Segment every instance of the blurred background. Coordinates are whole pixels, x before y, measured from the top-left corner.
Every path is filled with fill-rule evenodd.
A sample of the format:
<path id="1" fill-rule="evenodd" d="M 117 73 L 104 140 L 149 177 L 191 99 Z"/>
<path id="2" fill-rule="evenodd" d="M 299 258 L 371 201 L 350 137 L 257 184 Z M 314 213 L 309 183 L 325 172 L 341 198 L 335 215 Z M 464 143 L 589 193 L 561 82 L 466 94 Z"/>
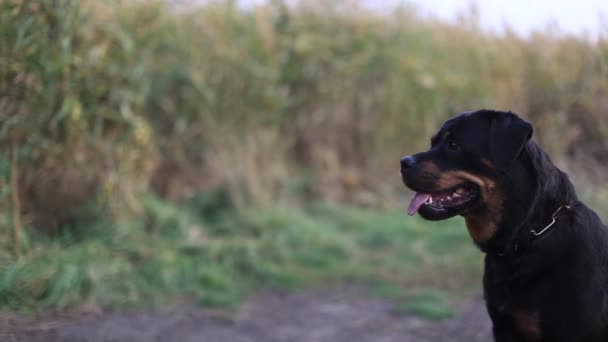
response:
<path id="1" fill-rule="evenodd" d="M 602 14 L 608 5 L 598 1 L 557 2 L 489 1 L 477 4 L 461 1 L 404 2 L 400 1 L 134 1 L 0 0 L 0 309 L 25 311 L 86 305 L 104 308 L 167 302 L 186 296 L 205 306 L 231 307 L 257 290 L 356 281 L 423 300 L 405 308 L 436 317 L 450 312 L 441 299 L 453 293 L 479 293 L 481 254 L 473 246 L 460 218 L 432 224 L 405 214 L 410 195 L 400 182 L 399 157 L 426 148 L 431 135 L 445 119 L 463 111 L 489 107 L 517 112 L 536 125 L 535 137 L 575 182 L 580 196 L 602 215 L 608 214 L 608 192 L 605 186 L 608 155 L 608 36 Z"/>

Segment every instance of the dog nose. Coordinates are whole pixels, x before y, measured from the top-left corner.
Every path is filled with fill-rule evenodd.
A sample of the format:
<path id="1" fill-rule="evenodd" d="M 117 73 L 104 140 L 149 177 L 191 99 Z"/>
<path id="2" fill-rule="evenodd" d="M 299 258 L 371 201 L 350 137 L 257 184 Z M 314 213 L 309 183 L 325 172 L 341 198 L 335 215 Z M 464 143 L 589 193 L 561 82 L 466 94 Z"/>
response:
<path id="1" fill-rule="evenodd" d="M 402 158 L 400 162 L 401 164 L 401 168 L 403 169 L 407 169 L 413 167 L 416 161 L 414 157 L 412 156 L 407 156 L 403 158 Z"/>

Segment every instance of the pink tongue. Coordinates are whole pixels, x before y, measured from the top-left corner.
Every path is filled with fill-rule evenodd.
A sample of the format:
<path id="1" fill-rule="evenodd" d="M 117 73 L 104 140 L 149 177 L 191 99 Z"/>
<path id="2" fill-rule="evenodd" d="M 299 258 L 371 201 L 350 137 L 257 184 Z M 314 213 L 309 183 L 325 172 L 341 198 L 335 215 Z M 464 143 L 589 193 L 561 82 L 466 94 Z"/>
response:
<path id="1" fill-rule="evenodd" d="M 412 200 L 411 201 L 408 208 L 408 213 L 410 216 L 414 215 L 425 202 L 429 199 L 431 195 L 430 194 L 422 193 L 416 193 Z"/>

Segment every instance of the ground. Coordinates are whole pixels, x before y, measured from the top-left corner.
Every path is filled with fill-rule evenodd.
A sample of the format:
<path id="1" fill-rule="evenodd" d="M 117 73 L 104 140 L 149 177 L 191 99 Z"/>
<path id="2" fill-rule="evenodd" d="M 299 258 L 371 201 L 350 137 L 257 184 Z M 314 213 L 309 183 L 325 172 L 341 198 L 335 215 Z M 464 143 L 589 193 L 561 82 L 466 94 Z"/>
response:
<path id="1" fill-rule="evenodd" d="M 370 341 L 379 342 L 426 342 L 445 341 L 460 342 L 491 341 L 490 325 L 480 295 L 452 303 L 456 310 L 454 317 L 441 320 L 427 320 L 406 312 L 396 310 L 392 299 L 372 297 L 359 289 L 322 290 L 315 289 L 287 292 L 268 292 L 256 295 L 246 301 L 232 314 L 201 308 L 193 305 L 183 304 L 169 310 L 116 311 L 112 312 L 49 315 L 42 319 L 35 319 L 4 315 L 0 317 L 0 341 L 75 341 L 124 341 L 135 342 L 151 341 L 276 342 L 322 342 Z"/>

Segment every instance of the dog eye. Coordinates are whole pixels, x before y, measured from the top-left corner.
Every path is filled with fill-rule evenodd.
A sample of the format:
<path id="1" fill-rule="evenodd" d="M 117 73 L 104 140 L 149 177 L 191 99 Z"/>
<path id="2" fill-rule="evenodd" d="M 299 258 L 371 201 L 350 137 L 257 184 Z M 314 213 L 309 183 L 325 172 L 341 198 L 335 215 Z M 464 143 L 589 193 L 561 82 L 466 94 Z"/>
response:
<path id="1" fill-rule="evenodd" d="M 460 145 L 453 140 L 448 140 L 447 144 L 448 148 L 449 149 L 453 151 L 458 151 L 460 149 Z"/>

